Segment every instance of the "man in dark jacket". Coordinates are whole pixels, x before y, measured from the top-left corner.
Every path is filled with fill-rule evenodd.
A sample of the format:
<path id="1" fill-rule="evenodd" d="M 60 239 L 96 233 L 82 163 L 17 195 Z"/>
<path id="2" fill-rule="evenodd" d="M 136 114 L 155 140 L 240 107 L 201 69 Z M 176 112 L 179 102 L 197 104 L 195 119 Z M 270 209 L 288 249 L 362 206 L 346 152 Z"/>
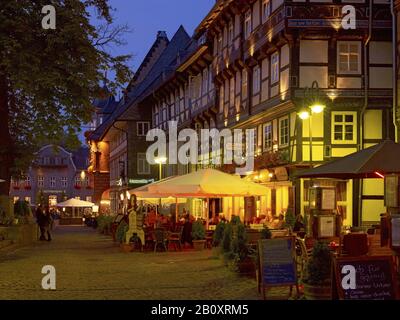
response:
<path id="1" fill-rule="evenodd" d="M 40 236 L 39 240 L 44 241 L 45 239 L 45 229 L 43 224 L 44 222 L 44 217 L 45 219 L 41 206 L 39 205 L 35 211 L 36 221 L 39 227 L 40 231 Z"/>

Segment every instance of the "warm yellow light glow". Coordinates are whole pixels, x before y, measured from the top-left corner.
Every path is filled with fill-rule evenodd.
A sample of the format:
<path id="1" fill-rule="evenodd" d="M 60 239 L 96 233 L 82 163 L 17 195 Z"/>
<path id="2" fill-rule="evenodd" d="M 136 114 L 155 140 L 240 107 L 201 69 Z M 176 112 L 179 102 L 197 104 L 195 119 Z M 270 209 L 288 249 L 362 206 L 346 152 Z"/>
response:
<path id="1" fill-rule="evenodd" d="M 319 113 L 323 112 L 323 111 L 325 108 L 325 106 L 320 104 L 316 104 L 314 105 L 313 105 L 310 107 L 312 111 L 312 113 L 317 113 L 315 114 Z"/>
<path id="2" fill-rule="evenodd" d="M 131 197 L 131 196 L 129 192 L 127 190 L 126 192 L 126 196 L 129 201 Z"/>
<path id="3" fill-rule="evenodd" d="M 327 94 L 328 96 L 331 100 L 332 101 L 333 101 L 337 98 L 337 94 L 333 91 L 332 91 Z"/>
<path id="4" fill-rule="evenodd" d="M 85 170 L 84 172 L 83 169 L 80 175 L 82 181 L 83 180 L 84 180 L 86 176 Z"/>
<path id="5" fill-rule="evenodd" d="M 307 111 L 301 111 L 298 115 L 299 115 L 299 117 L 301 120 L 305 120 L 309 118 L 310 117 L 310 113 Z"/>
<path id="6" fill-rule="evenodd" d="M 124 199 L 124 194 L 122 193 L 121 192 L 120 197 L 121 201 L 125 200 Z"/>
<path id="7" fill-rule="evenodd" d="M 100 203 L 102 205 L 109 205 L 110 204 L 110 200 L 101 200 Z"/>
<path id="8" fill-rule="evenodd" d="M 94 213 L 98 213 L 99 211 L 99 206 L 96 205 L 92 207 L 93 214 Z"/>
<path id="9" fill-rule="evenodd" d="M 155 161 L 157 164 L 165 164 L 167 162 L 167 158 L 163 156 L 156 158 Z"/>
<path id="10" fill-rule="evenodd" d="M 227 127 L 228 121 L 226 119 L 224 122 L 224 126 Z"/>
<path id="11" fill-rule="evenodd" d="M 271 178 L 273 177 L 273 173 L 269 173 L 268 175 L 270 179 Z"/>
<path id="12" fill-rule="evenodd" d="M 240 119 L 240 114 L 237 114 L 236 117 L 236 121 L 239 121 Z"/>

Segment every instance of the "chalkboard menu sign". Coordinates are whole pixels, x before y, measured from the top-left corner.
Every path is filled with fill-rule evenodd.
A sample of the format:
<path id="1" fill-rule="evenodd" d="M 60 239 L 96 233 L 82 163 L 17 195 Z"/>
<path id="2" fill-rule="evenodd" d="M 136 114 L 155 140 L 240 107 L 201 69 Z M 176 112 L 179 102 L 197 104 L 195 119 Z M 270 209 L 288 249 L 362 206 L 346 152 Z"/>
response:
<path id="1" fill-rule="evenodd" d="M 391 256 L 364 256 L 362 257 L 344 257 L 336 258 L 334 265 L 334 275 L 336 282 L 336 291 L 338 299 L 351 300 L 392 300 L 397 298 L 397 277 L 395 276 L 393 260 Z"/>
<path id="2" fill-rule="evenodd" d="M 295 237 L 286 237 L 282 238 L 263 240 L 259 240 L 259 251 L 261 278 L 263 287 L 280 286 L 286 286 L 295 285 L 297 282 L 296 268 L 294 255 L 295 255 Z"/>

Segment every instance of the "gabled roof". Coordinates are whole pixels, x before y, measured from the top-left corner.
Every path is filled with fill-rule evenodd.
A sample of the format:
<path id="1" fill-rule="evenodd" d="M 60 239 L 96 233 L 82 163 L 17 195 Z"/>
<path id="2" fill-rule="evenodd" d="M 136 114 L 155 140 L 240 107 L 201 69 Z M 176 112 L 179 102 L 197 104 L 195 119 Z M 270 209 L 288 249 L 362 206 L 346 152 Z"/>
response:
<path id="1" fill-rule="evenodd" d="M 99 140 L 103 137 L 114 122 L 127 110 L 132 106 L 142 100 L 152 89 L 157 87 L 165 78 L 169 74 L 173 73 L 175 67 L 174 62 L 176 62 L 177 55 L 185 53 L 191 41 L 190 37 L 182 25 L 181 25 L 164 50 L 143 81 L 134 86 L 128 94 L 126 99 L 124 99 L 126 102 L 122 100 L 113 114 L 106 119 L 89 137 L 91 140 Z M 137 115 L 139 121 L 139 115 Z"/>

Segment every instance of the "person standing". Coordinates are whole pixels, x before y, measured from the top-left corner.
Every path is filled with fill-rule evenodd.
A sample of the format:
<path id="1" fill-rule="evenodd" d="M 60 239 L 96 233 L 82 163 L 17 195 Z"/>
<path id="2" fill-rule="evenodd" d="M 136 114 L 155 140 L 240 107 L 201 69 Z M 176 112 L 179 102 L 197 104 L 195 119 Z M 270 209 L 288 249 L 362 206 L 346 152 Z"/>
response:
<path id="1" fill-rule="evenodd" d="M 47 235 L 47 241 L 51 241 L 52 240 L 51 237 L 50 229 L 52 224 L 52 218 L 48 207 L 47 206 L 43 215 L 42 225 L 43 229 L 43 240 L 46 240 L 45 235 Z M 42 239 L 42 236 L 41 237 Z"/>

